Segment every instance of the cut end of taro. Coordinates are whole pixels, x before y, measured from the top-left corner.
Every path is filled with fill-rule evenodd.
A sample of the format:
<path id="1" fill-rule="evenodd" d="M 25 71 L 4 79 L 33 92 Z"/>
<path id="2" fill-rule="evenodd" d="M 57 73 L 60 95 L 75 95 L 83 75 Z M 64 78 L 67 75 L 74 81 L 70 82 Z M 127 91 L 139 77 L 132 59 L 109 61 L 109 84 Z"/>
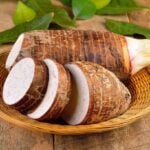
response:
<path id="1" fill-rule="evenodd" d="M 131 64 L 132 66 L 132 74 L 134 74 L 141 70 L 142 69 L 150 65 L 150 40 L 146 39 L 136 39 L 128 37 L 126 37 L 126 38 L 128 45 L 129 52 Z"/>
<path id="2" fill-rule="evenodd" d="M 73 64 L 67 64 L 65 67 L 70 71 L 72 78 L 72 93 L 71 98 L 68 105 L 66 107 L 62 115 L 62 117 L 68 124 L 75 125 L 81 124 L 85 118 L 87 114 L 89 106 L 90 101 L 89 94 L 89 89 L 87 80 L 84 74 L 80 68 L 77 65 Z"/>
<path id="3" fill-rule="evenodd" d="M 32 83 L 34 77 L 35 69 L 35 64 L 33 60 L 34 59 L 28 58 L 24 58 L 15 65 L 11 70 L 4 84 L 3 91 L 3 98 L 4 102 L 8 105 L 14 105 L 20 102 L 29 89 Z"/>
<path id="4" fill-rule="evenodd" d="M 27 114 L 28 117 L 33 119 L 37 119 L 37 120 L 42 118 L 49 110 L 52 106 L 55 100 L 57 92 L 59 82 L 58 71 L 57 66 L 53 61 L 49 59 L 45 59 L 44 61 L 46 65 L 48 68 L 49 75 L 49 79 L 48 83 L 47 90 L 44 97 L 42 101 L 36 109 L 32 112 Z"/>
<path id="5" fill-rule="evenodd" d="M 21 50 L 23 41 L 24 39 L 24 34 L 21 34 L 18 38 L 14 45 L 13 46 L 10 52 L 6 61 L 5 67 L 7 70 L 11 70 L 10 69 L 14 64 Z"/>

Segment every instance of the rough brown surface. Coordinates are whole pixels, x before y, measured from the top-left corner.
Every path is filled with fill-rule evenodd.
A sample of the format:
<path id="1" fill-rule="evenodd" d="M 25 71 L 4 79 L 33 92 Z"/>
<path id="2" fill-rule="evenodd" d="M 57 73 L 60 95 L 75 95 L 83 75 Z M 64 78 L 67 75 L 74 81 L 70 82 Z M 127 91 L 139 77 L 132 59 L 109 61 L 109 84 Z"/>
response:
<path id="1" fill-rule="evenodd" d="M 31 85 L 27 92 L 19 102 L 13 105 L 14 108 L 15 106 L 15 108 L 23 113 L 25 113 L 30 110 L 31 111 L 39 104 L 44 96 L 45 93 L 47 88 L 48 76 L 48 71 L 46 66 L 43 61 L 38 61 L 34 60 L 35 64 L 35 71 L 33 80 Z"/>
<path id="2" fill-rule="evenodd" d="M 89 109 L 87 115 L 81 124 L 88 124 L 95 123 L 107 120 L 112 118 L 126 111 L 131 101 L 131 97 L 129 91 L 125 87 L 118 79 L 114 74 L 99 65 L 93 63 L 85 62 L 75 62 L 77 63 L 72 63 L 78 66 L 82 71 L 86 77 L 88 82 L 90 93 L 90 104 Z"/>
<path id="3" fill-rule="evenodd" d="M 57 119 L 61 114 L 65 107 L 68 103 L 70 99 L 71 86 L 70 75 L 68 71 L 64 69 L 65 68 L 61 65 L 57 63 L 56 64 L 58 69 L 59 79 L 59 83 L 56 96 L 54 102 L 47 113 L 42 117 L 38 120 L 44 120 Z"/>
<path id="4" fill-rule="evenodd" d="M 32 57 L 41 60 L 45 58 L 51 58 L 62 64 L 63 64 L 74 61 L 87 61 L 94 62 L 101 65 L 114 72 L 119 78 L 123 79 L 127 77 L 130 73 L 131 69 L 128 51 L 127 44 L 125 38 L 125 37 L 112 33 L 108 32 L 92 31 L 83 31 L 63 30 L 47 30 L 43 31 L 34 31 L 29 33 L 25 33 L 25 35 L 20 54 L 16 60 L 17 61 L 25 57 Z"/>
<path id="5" fill-rule="evenodd" d="M 1 119 L 0 122 L 0 149 L 3 150 L 30 150 L 28 149 L 35 150 L 87 150 L 85 149 L 92 150 L 150 150 L 150 114 L 148 116 L 126 127 L 112 131 L 100 134 L 96 134 L 79 136 L 67 136 L 53 135 L 33 132 L 13 125 L 6 122 Z M 15 6 L 11 0 L 0 0 L 0 13 L 4 12 L 10 16 L 9 10 Z M 141 17 L 141 12 L 137 13 L 136 12 L 136 16 L 132 21 L 139 23 L 135 19 L 139 18 L 141 24 L 145 24 L 148 27 L 150 27 L 148 19 L 149 16 L 145 15 L 145 12 Z M 92 25 L 87 27 L 90 21 L 87 23 L 81 23 L 82 28 L 86 28 L 91 29 L 92 26 L 99 30 L 103 29 L 99 27 L 100 22 L 96 16 L 95 20 L 92 20 Z M 5 16 L 0 19 L 0 29 L 3 30 L 8 22 L 4 22 Z M 1 52 L 5 49 L 10 49 L 11 45 L 9 46 L 4 46 L 0 47 Z M 146 6 L 150 4 L 150 0 L 137 0 L 146 3 Z M 122 20 L 126 20 L 128 18 L 126 17 L 121 17 Z M 95 22 L 97 22 L 97 26 L 95 27 Z M 145 17 L 146 19 L 140 19 Z M 2 24 L 1 22 L 3 22 L 3 26 Z"/>

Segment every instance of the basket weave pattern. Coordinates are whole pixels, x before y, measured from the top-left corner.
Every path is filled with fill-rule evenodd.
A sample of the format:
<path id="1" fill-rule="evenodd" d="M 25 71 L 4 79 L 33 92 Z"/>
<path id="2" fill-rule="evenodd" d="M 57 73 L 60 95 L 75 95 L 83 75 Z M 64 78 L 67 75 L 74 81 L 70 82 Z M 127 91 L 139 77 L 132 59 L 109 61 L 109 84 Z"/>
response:
<path id="1" fill-rule="evenodd" d="M 85 125 L 80 125 L 76 126 L 64 125 L 45 123 L 44 123 L 33 120 L 30 119 L 25 116 L 21 115 L 20 113 L 13 109 L 7 106 L 3 103 L 2 96 L 0 95 L 1 96 L 0 103 L 0 117 L 5 120 L 9 122 L 20 126 L 29 129 L 43 132 L 59 134 L 67 134 L 65 135 L 72 134 L 70 135 L 80 134 L 95 133 L 102 132 L 106 131 L 125 126 L 133 122 L 147 114 L 150 113 L 150 72 L 148 72 L 148 69 L 144 69 L 132 77 L 127 81 L 127 85 L 131 93 L 132 97 L 132 103 L 130 107 L 127 112 L 122 115 L 118 117 L 105 122 L 97 123 L 99 124 Z M 3 83 L 7 75 L 7 71 L 5 70 L 4 65 L 8 54 L 7 50 L 6 52 L 0 54 L 0 94 L 2 94 L 2 91 Z"/>

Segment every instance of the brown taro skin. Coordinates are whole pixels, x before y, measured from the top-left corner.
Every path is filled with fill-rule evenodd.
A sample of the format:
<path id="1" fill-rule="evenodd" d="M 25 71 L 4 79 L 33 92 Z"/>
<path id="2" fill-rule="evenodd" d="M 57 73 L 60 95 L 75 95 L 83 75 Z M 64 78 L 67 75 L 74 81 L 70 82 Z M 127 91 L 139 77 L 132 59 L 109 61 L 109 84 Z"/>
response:
<path id="1" fill-rule="evenodd" d="M 31 57 L 35 58 L 39 60 L 43 60 L 45 58 L 50 58 L 55 60 L 59 63 L 63 64 L 63 65 L 69 62 L 78 61 L 86 61 L 93 62 L 99 64 L 113 72 L 121 79 L 125 79 L 126 78 L 130 75 L 131 69 L 130 59 L 129 56 L 127 42 L 124 36 L 118 35 L 114 33 L 109 32 L 91 31 L 84 31 L 64 30 L 43 30 L 39 31 L 34 31 L 26 33 L 25 34 L 22 46 L 21 51 L 16 61 L 17 61 L 25 57 Z"/>
<path id="2" fill-rule="evenodd" d="M 55 62 L 56 66 L 57 64 L 59 79 L 59 83 L 56 96 L 52 105 L 46 114 L 45 114 L 40 118 L 37 120 L 41 121 L 45 120 L 44 121 L 54 120 L 58 118 L 62 113 L 65 107 L 68 103 L 70 99 L 71 93 L 71 79 L 69 71 L 65 69 L 62 65 Z"/>
<path id="3" fill-rule="evenodd" d="M 128 108 L 130 104 L 131 100 L 131 96 L 129 91 L 119 80 L 114 74 L 98 64 L 86 62 L 76 62 L 75 64 L 81 69 L 85 76 L 88 82 L 90 94 L 90 103 L 87 115 L 84 119 L 81 124 L 90 124 L 108 120 L 124 113 Z"/>
<path id="4" fill-rule="evenodd" d="M 40 61 L 34 60 L 35 64 L 35 69 L 34 78 L 30 87 L 26 94 L 19 103 L 15 104 L 13 107 L 21 112 L 25 114 L 29 111 L 30 111 L 34 110 L 41 101 L 45 94 L 47 88 L 48 78 L 48 70 L 44 62 Z"/>

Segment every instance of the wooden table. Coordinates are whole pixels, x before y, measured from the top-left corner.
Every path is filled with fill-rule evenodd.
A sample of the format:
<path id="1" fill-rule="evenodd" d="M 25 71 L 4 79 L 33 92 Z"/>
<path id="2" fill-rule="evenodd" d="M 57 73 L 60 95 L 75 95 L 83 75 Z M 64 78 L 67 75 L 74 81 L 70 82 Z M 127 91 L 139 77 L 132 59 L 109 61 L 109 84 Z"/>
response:
<path id="1" fill-rule="evenodd" d="M 144 118 L 126 127 L 108 132 L 99 134 L 95 134 L 78 136 L 63 136 L 46 134 L 37 132 L 29 131 L 25 129 L 15 126 L 4 121 L 0 118 L 0 150 L 54 150 L 52 149 L 59 150 L 150 150 L 150 114 Z M 10 16 L 13 14 L 15 8 L 15 4 L 13 1 L 1 0 L 0 3 L 0 31 L 12 27 L 13 23 Z M 144 26 L 150 27 L 150 11 L 146 10 L 130 14 L 130 21 L 137 23 Z M 136 0 L 143 4 L 150 5 L 150 0 Z M 1 51 L 5 49 L 10 49 L 11 45 L 0 46 Z M 79 22 L 80 28 L 84 28 L 84 23 Z M 99 22 L 96 16 L 95 22 Z M 123 21 L 126 17 L 124 15 Z M 92 28 L 92 26 L 89 27 Z M 104 19 L 99 19 L 102 20 Z"/>

